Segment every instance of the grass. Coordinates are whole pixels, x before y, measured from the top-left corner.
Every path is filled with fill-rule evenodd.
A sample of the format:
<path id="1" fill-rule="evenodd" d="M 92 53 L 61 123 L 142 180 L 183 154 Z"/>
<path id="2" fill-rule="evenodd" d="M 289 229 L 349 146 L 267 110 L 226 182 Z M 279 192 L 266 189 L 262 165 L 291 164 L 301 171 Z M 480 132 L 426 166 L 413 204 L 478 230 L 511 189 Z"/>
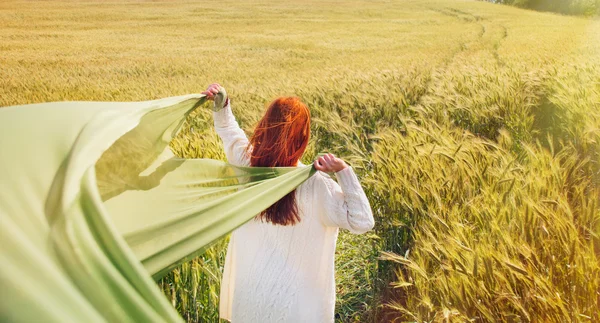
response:
<path id="1" fill-rule="evenodd" d="M 426 321 L 567 321 L 598 322 L 600 266 L 600 21 L 542 13 L 475 1 L 419 0 L 363 2 L 346 0 L 327 2 L 224 1 L 217 4 L 186 2 L 0 2 L 0 106 L 62 100 L 132 101 L 200 92 L 214 80 L 226 86 L 239 122 L 250 131 L 268 102 L 278 95 L 298 95 L 311 107 L 313 136 L 303 162 L 309 162 L 318 152 L 329 151 L 345 158 L 357 169 L 376 216 L 375 232 L 360 236 L 341 233 L 336 256 L 337 322 Z M 158 284 L 186 321 L 216 322 L 218 317 L 218 289 L 227 240 L 217 243 L 206 254 L 180 267 Z M 208 107 L 190 116 L 184 131 L 172 142 L 172 149 L 180 156 L 224 159 Z"/>

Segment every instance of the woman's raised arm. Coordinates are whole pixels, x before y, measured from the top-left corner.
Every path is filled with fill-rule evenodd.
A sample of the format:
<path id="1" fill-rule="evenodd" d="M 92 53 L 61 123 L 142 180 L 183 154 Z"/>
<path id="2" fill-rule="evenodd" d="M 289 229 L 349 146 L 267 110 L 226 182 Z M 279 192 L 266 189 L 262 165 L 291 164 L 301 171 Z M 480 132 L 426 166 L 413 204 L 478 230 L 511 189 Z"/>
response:
<path id="1" fill-rule="evenodd" d="M 359 234 L 371 230 L 374 226 L 374 220 L 370 204 L 353 169 L 345 164 L 342 160 L 330 154 L 321 157 L 315 161 L 315 169 L 325 171 L 334 171 L 338 180 L 339 184 L 326 174 L 321 172 L 317 173 L 315 194 L 319 200 L 319 204 L 324 206 L 324 210 L 321 213 L 321 219 L 326 226 L 332 226 L 346 229 L 353 233 Z"/>
<path id="2" fill-rule="evenodd" d="M 206 95 L 209 100 L 215 100 L 215 109 L 213 109 L 213 115 L 215 130 L 223 142 L 225 152 L 227 159 L 230 164 L 241 166 L 250 166 L 250 157 L 247 150 L 249 141 L 246 135 L 237 122 L 232 112 L 229 99 L 224 90 L 219 84 L 215 83 L 209 86 L 207 90 L 201 93 Z M 218 92 L 224 93 L 220 98 Z"/>

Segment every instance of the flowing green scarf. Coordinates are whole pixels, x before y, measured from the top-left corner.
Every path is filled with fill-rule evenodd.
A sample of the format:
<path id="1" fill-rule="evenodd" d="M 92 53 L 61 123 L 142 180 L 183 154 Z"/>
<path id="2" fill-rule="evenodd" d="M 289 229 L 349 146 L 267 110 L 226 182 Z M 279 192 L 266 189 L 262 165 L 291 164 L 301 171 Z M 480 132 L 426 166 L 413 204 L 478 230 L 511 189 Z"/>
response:
<path id="1" fill-rule="evenodd" d="M 0 321 L 19 322 L 169 322 L 181 320 L 154 282 L 182 261 L 200 253 L 210 244 L 244 223 L 294 189 L 315 173 L 313 167 L 291 168 L 259 168 L 237 167 L 211 159 L 182 159 L 174 156 L 167 145 L 179 130 L 187 115 L 206 100 L 203 95 L 188 95 L 143 102 L 58 102 L 0 108 L 0 245 L 1 283 Z"/>

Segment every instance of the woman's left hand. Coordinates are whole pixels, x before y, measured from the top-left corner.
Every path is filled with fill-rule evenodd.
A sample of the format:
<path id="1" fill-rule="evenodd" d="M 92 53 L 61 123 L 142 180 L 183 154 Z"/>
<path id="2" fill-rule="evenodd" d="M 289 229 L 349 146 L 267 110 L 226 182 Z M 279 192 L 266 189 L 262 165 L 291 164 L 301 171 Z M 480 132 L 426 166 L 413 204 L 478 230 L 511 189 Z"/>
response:
<path id="1" fill-rule="evenodd" d="M 327 172 L 337 172 L 342 170 L 348 167 L 348 166 L 342 159 L 335 157 L 333 154 L 329 153 L 318 158 L 314 163 L 315 168 L 320 171 Z"/>

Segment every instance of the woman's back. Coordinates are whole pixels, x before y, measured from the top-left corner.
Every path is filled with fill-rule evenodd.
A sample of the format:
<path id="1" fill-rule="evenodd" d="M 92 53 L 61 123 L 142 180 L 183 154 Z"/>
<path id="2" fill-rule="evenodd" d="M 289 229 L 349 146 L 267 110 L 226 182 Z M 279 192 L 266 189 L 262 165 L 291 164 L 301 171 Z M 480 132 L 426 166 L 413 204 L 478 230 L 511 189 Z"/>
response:
<path id="1" fill-rule="evenodd" d="M 227 256 L 222 286 L 221 299 L 222 312 L 230 312 L 232 322 L 329 322 L 333 320 L 333 313 L 328 310 L 335 304 L 335 294 L 333 260 L 338 228 L 325 227 L 319 219 L 315 198 L 311 191 L 314 181 L 314 176 L 298 188 L 296 192 L 300 222 L 290 226 L 277 225 L 254 219 L 239 228 L 232 234 Z M 228 300 L 223 297 L 223 292 L 232 298 Z"/>
<path id="2" fill-rule="evenodd" d="M 333 208 L 337 207 L 343 210 L 343 206 L 328 202 L 326 198 L 338 192 L 339 186 L 328 176 L 319 172 L 296 189 L 296 199 L 301 220 L 297 224 L 289 226 L 274 225 L 257 219 L 253 219 L 239 228 L 232 234 L 227 256 L 221 292 L 222 316 L 229 311 L 232 322 L 332 322 L 335 302 L 334 258 L 339 226 L 330 224 Z M 359 217 L 355 220 L 353 231 L 357 233 L 371 229 L 373 224 L 368 215 Z"/>

